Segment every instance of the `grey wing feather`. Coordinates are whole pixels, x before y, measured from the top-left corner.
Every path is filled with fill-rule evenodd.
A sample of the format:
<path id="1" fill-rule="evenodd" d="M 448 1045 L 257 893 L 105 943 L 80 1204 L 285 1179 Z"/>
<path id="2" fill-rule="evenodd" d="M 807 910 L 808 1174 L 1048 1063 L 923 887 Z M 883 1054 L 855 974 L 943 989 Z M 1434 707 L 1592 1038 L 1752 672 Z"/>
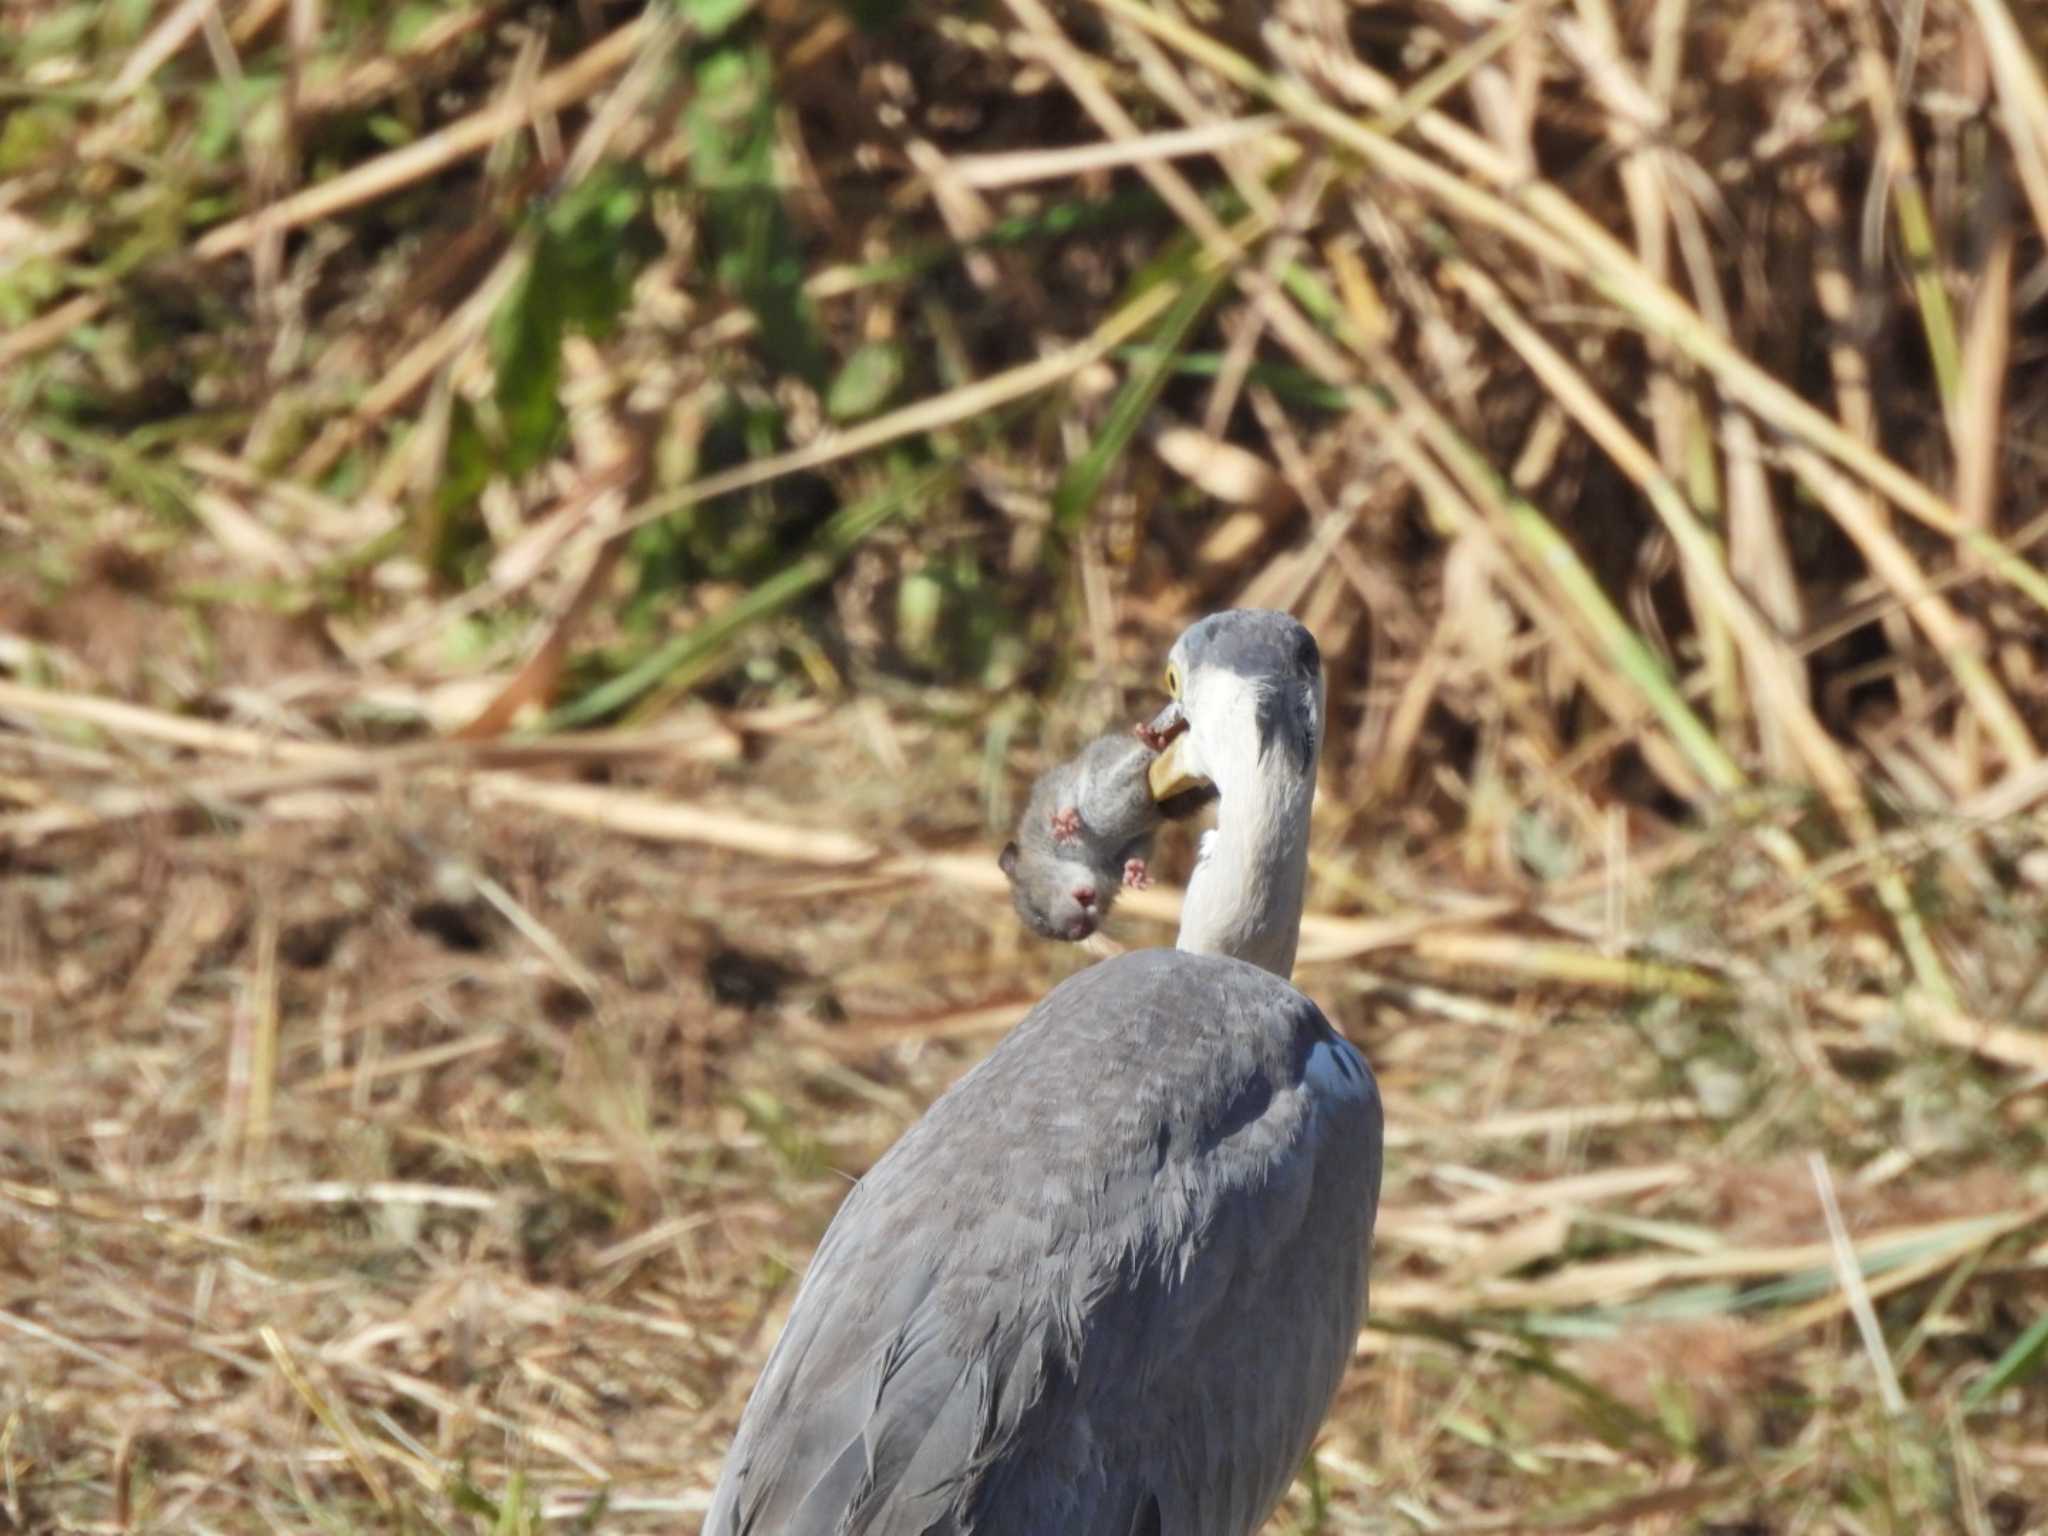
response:
<path id="1" fill-rule="evenodd" d="M 745 1412 L 705 1526 L 706 1536 L 1052 1536 L 1245 1536 L 1280 1497 L 1321 1421 L 1353 1347 L 1379 1186 L 1380 1109 L 1369 1071 L 1305 997 L 1271 974 L 1232 959 L 1155 950 L 1134 952 L 1079 973 L 1057 989 L 878 1162 L 834 1218 Z"/>

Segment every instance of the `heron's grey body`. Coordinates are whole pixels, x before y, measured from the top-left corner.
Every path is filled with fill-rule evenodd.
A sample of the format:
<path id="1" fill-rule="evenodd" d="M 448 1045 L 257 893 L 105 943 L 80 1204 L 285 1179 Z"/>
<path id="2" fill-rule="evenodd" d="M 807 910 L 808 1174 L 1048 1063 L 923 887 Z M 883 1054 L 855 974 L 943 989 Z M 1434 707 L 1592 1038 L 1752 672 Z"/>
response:
<path id="1" fill-rule="evenodd" d="M 707 1533 L 1042 1536 L 1242 1536 L 1284 1492 L 1327 1408 L 1357 1332 L 1379 1175 L 1380 1107 L 1370 1072 L 1309 1000 L 1273 975 L 1235 959 L 1150 949 L 1120 956 L 1069 978 L 911 1129 L 849 1195 L 814 1259 L 737 1438 Z"/>
<path id="2" fill-rule="evenodd" d="M 704 1529 L 707 1536 L 1249 1536 L 1286 1489 L 1335 1393 L 1360 1322 L 1380 1178 L 1381 1107 L 1370 1069 L 1269 957 L 1292 957 L 1301 906 L 1297 880 L 1292 915 L 1247 925 L 1212 896 L 1214 934 L 1251 934 L 1265 966 L 1222 953 L 1184 926 L 1181 949 L 1132 951 L 1064 981 L 899 1140 L 848 1196 L 825 1235 L 741 1421 Z M 1222 803 L 1195 879 L 1284 894 L 1292 875 L 1291 834 L 1303 837 L 1320 725 L 1320 665 L 1307 642 L 1315 678 L 1306 762 L 1284 769 L 1286 731 L 1264 731 L 1260 687 L 1187 688 L 1187 727 Z"/>

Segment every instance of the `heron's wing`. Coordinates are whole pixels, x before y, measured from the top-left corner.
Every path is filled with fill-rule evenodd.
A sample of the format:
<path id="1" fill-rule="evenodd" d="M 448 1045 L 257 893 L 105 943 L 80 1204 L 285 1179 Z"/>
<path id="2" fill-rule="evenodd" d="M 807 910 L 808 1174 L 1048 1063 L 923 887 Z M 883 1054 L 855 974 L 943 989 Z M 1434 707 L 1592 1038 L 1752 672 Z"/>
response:
<path id="1" fill-rule="evenodd" d="M 1010 1466 L 1028 1416 L 1046 1397 L 1045 1317 L 1008 1292 L 1001 1277 L 958 1262 L 970 1251 L 986 1256 L 1020 1245 L 997 1209 L 975 1230 L 948 1219 L 950 1204 L 907 1202 L 919 1182 L 880 1163 L 843 1207 L 807 1272 L 785 1329 L 747 1407 L 705 1526 L 706 1536 L 845 1536 L 1071 1530 L 1078 1536 L 1136 1531 L 1136 1486 L 1120 1486 L 1076 1443 L 1072 1465 L 1045 1488 L 1004 1480 L 1038 1512 L 1032 1520 L 978 1511 L 990 1471 Z"/>
<path id="2" fill-rule="evenodd" d="M 1306 1456 L 1351 1358 L 1363 1309 L 1380 1178 L 1382 1124 L 1376 1085 L 1361 1057 L 1310 1008 L 1295 1020 L 1290 1053 L 1264 1083 L 1255 1072 L 1231 1109 L 1169 1152 L 1150 1210 L 1168 1215 L 1142 1223 L 1143 1264 L 1100 1327 L 1106 1341 L 1130 1341 L 1124 1367 L 1090 1373 L 1107 1384 L 1126 1380 L 1119 1409 L 1145 1428 L 1141 1458 L 1161 1507 L 1162 1529 L 1197 1536 L 1241 1536 L 1255 1530 L 1279 1500 Z"/>
<path id="3" fill-rule="evenodd" d="M 706 1532 L 787 1532 L 794 1536 L 871 1532 L 956 1532 L 957 1482 L 973 1455 L 980 1428 L 978 1363 L 945 1347 L 921 1301 L 884 1294 L 882 1307 L 851 1317 L 834 1307 L 800 1305 L 733 1445 L 724 1482 L 705 1527 Z M 844 1275 L 855 1283 L 882 1280 L 865 1264 Z M 844 1273 L 837 1266 L 811 1272 L 828 1283 Z M 838 1285 L 829 1285 L 835 1301 L 847 1293 Z"/>
<path id="4" fill-rule="evenodd" d="M 708 1535 L 956 1532 L 990 1536 L 1244 1532 L 1284 1490 L 1351 1349 L 1378 1179 L 1378 1108 L 1369 1075 L 1301 994 L 1257 968 L 1218 958 L 1145 950 L 1087 970 L 1062 985 L 879 1162 L 834 1218 L 742 1421 L 705 1529 Z M 1279 1338 L 1259 1319 L 1270 1300 Z"/>

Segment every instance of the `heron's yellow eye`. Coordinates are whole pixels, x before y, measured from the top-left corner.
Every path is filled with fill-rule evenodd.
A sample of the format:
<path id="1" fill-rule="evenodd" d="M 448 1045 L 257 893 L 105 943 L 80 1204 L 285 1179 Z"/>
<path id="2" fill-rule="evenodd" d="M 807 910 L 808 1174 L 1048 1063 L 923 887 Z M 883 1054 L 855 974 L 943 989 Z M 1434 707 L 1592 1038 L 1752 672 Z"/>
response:
<path id="1" fill-rule="evenodd" d="M 1169 661 L 1165 670 L 1165 686 L 1169 696 L 1178 699 L 1181 693 L 1182 679 L 1179 665 Z"/>

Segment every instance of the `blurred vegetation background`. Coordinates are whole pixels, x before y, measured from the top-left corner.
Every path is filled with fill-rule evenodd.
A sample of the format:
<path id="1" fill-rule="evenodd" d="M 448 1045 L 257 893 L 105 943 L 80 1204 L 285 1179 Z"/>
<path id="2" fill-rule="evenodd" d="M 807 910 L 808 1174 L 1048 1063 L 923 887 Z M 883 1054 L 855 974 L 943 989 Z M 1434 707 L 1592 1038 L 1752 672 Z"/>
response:
<path id="1" fill-rule="evenodd" d="M 2048 1529 L 2048 1161 L 2048 762 L 2048 25 L 2008 0 L 1043 0 L 506 4 L 332 0 L 12 0 L 0 41 L 0 1530 L 690 1530 L 808 1249 L 857 1173 L 1059 975 L 1095 956 L 1022 938 L 992 860 L 1029 772 L 1155 700 L 1158 659 L 1188 618 L 1230 604 L 1288 607 L 1322 640 L 1332 700 L 1300 982 L 1367 1051 L 1386 1085 L 1391 1150 L 1371 1323 L 1353 1377 L 1275 1531 L 2014 1532 Z M 1124 942 L 1170 942 L 1170 887 L 1120 908 Z"/>

